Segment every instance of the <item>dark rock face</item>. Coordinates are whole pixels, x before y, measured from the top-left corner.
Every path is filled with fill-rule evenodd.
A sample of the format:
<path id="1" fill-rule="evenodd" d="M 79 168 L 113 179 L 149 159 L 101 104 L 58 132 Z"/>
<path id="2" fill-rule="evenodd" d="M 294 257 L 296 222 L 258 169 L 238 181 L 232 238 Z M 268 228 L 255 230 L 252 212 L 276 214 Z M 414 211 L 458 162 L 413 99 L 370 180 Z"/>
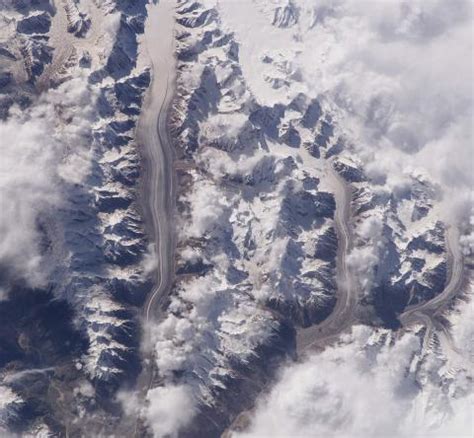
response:
<path id="1" fill-rule="evenodd" d="M 48 13 L 44 12 L 36 15 L 32 15 L 25 18 L 21 20 L 17 23 L 17 31 L 21 33 L 28 34 L 43 34 L 48 33 L 51 25 L 51 18 Z"/>
<path id="2" fill-rule="evenodd" d="M 301 138 L 299 133 L 294 127 L 290 125 L 283 135 L 280 137 L 283 142 L 287 145 L 291 147 L 297 148 L 300 146 L 301 142 Z"/>
<path id="3" fill-rule="evenodd" d="M 237 414 L 252 407 L 256 398 L 269 382 L 273 380 L 281 363 L 286 360 L 295 358 L 295 330 L 289 325 L 282 323 L 275 332 L 271 342 L 260 346 L 250 360 L 242 363 L 238 357 L 233 358 L 230 365 L 233 371 L 233 376 L 223 377 L 223 387 L 217 387 L 213 389 L 213 405 L 201 405 L 198 413 L 192 424 L 180 432 L 180 436 L 188 438 L 197 437 L 220 437 L 222 433 L 231 423 Z"/>
<path id="4" fill-rule="evenodd" d="M 323 120 L 321 123 L 320 131 L 319 135 L 317 135 L 316 139 L 316 143 L 322 146 L 323 147 L 327 147 L 334 134 L 334 129 L 332 125 L 329 121 Z"/>
<path id="5" fill-rule="evenodd" d="M 333 227 L 329 227 L 324 233 L 317 242 L 315 249 L 314 257 L 329 262 L 334 263 L 337 255 L 337 249 L 338 245 L 337 236 L 335 231 Z"/>
<path id="6" fill-rule="evenodd" d="M 409 294 L 407 290 L 396 287 L 395 288 L 390 285 L 385 285 L 383 284 L 374 289 L 374 307 L 377 315 L 381 320 L 385 327 L 393 329 L 397 329 L 400 327 L 400 323 L 397 316 L 402 312 L 408 303 L 409 298 Z"/>
<path id="7" fill-rule="evenodd" d="M 335 203 L 334 196 L 329 193 L 319 192 L 315 195 L 305 191 L 294 193 L 287 196 L 283 203 L 281 217 L 288 227 L 293 229 L 301 227 L 301 229 L 307 230 L 311 229 L 316 221 L 321 218 L 333 218 L 335 210 Z"/>
<path id="8" fill-rule="evenodd" d="M 67 302 L 56 300 L 52 294 L 46 291 L 38 290 L 30 290 L 19 286 L 10 293 L 9 299 L 0 302 L 0 313 L 3 327 L 0 333 L 0 366 L 4 367 L 10 363 L 21 361 L 25 368 L 34 368 L 49 367 L 60 362 L 64 358 L 84 351 L 87 347 L 87 341 L 73 326 L 73 310 Z"/>
<path id="9" fill-rule="evenodd" d="M 322 110 L 318 100 L 313 100 L 308 107 L 302 119 L 302 124 L 304 127 L 309 129 L 315 127 L 322 115 Z"/>
<path id="10" fill-rule="evenodd" d="M 8 72 L 0 72 L 0 90 L 1 90 L 9 85 L 12 81 L 13 76 L 12 73 Z"/>
<path id="11" fill-rule="evenodd" d="M 361 170 L 348 164 L 336 160 L 334 164 L 335 169 L 346 181 L 351 182 L 362 182 L 366 180 L 365 176 Z"/>
<path id="12" fill-rule="evenodd" d="M 179 266 L 176 271 L 176 275 L 185 275 L 187 274 L 196 275 L 196 274 L 201 276 L 206 274 L 211 268 L 212 270 L 212 265 L 207 264 L 203 262 L 204 261 L 200 258 L 194 261 L 187 261 L 183 264 Z M 230 276 L 234 275 L 238 274 L 230 274 Z"/>
<path id="13" fill-rule="evenodd" d="M 16 32 L 3 40 L 0 44 L 0 61 L 2 61 L 2 77 L 0 81 L 0 93 L 8 93 L 13 102 L 23 106 L 25 100 L 31 98 L 31 93 L 35 94 L 34 85 L 37 79 L 44 71 L 46 65 L 52 61 L 54 48 L 50 46 L 48 33 L 51 27 L 52 19 L 55 13 L 54 6 L 48 1 L 34 1 L 20 0 L 10 1 L 6 0 L 2 2 L 2 7 L 7 11 L 6 17 L 10 9 L 16 11 L 15 26 Z M 8 108 L 2 107 L 3 119 L 7 116 Z M 12 74 L 20 70 L 25 74 Z"/>
<path id="14" fill-rule="evenodd" d="M 442 223 L 438 222 L 433 229 L 429 230 L 422 234 L 417 236 L 411 240 L 408 246 L 409 250 L 425 249 L 432 253 L 441 254 L 445 251 L 444 234 L 444 229 Z"/>
<path id="15" fill-rule="evenodd" d="M 26 15 L 33 11 L 45 11 L 50 14 L 54 14 L 54 9 L 49 0 L 5 0 L 1 3 L 8 9 L 12 9 L 16 11 Z"/>
<path id="16" fill-rule="evenodd" d="M 282 28 L 288 28 L 294 26 L 298 22 L 299 16 L 299 11 L 297 7 L 291 1 L 287 5 L 280 7 L 276 7 L 272 24 L 277 27 Z"/>
<path id="17" fill-rule="evenodd" d="M 43 73 L 46 64 L 52 63 L 53 55 L 53 49 L 46 45 L 47 40 L 43 37 L 37 36 L 30 37 L 30 44 L 24 48 L 23 53 L 27 67 L 27 72 L 32 82 Z"/>
<path id="18" fill-rule="evenodd" d="M 0 56 L 1 56 L 10 60 L 16 61 L 15 60 L 17 59 L 15 55 L 12 52 L 12 51 L 5 47 L 2 47 L 2 45 L 0 45 Z"/>
<path id="19" fill-rule="evenodd" d="M 56 299 L 50 292 L 43 290 L 30 290 L 19 285 L 11 291 L 9 299 L 0 302 L 0 317 L 2 321 L 2 329 L 0 333 L 0 364 L 2 368 L 16 371 L 18 377 L 10 381 L 10 386 L 22 400 L 9 406 L 4 423 L 13 433 L 24 433 L 34 421 L 48 414 L 54 408 L 47 394 L 56 368 L 87 351 L 89 341 L 73 324 L 74 317 L 72 308 L 67 302 Z M 31 373 L 22 374 L 22 370 L 39 370 Z M 74 378 L 74 371 L 70 372 L 69 378 Z"/>
<path id="20" fill-rule="evenodd" d="M 324 321 L 332 312 L 336 303 L 336 297 L 328 297 L 323 303 L 321 300 L 307 301 L 301 304 L 299 302 L 291 301 L 284 301 L 273 299 L 269 300 L 267 304 L 270 308 L 279 313 L 298 327 L 306 328 Z M 303 289 L 306 286 L 302 285 Z"/>
<path id="21" fill-rule="evenodd" d="M 255 126 L 263 130 L 264 134 L 271 138 L 276 139 L 278 138 L 278 126 L 280 121 L 284 114 L 284 105 L 276 105 L 272 108 L 268 107 L 258 107 L 250 114 L 249 119 Z"/>

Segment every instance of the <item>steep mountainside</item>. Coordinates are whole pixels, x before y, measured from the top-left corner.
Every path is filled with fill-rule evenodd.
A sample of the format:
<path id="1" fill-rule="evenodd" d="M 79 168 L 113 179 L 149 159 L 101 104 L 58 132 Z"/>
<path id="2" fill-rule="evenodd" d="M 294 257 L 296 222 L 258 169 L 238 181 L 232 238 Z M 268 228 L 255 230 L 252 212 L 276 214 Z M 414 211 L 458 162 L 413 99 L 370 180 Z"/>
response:
<path id="1" fill-rule="evenodd" d="M 147 248 L 140 209 L 136 201 L 136 188 L 140 170 L 140 159 L 134 139 L 134 131 L 143 93 L 151 77 L 147 69 L 138 70 L 135 63 L 138 55 L 137 37 L 142 31 L 146 15 L 145 2 L 78 2 L 72 1 L 56 2 L 55 8 L 48 2 L 8 2 L 1 10 L 2 30 L 0 59 L 2 72 L 1 107 L 6 135 L 21 125 L 22 134 L 16 138 L 16 147 L 28 149 L 32 140 L 39 147 L 30 151 L 32 161 L 21 168 L 15 163 L 7 161 L 4 166 L 13 165 L 27 186 L 33 171 L 32 184 L 45 184 L 38 189 L 38 200 L 29 200 L 21 190 L 15 207 L 29 214 L 35 240 L 40 242 L 33 251 L 35 268 L 46 275 L 38 282 L 19 271 L 8 251 L 0 260 L 3 287 L 7 290 L 8 300 L 0 302 L 0 312 L 4 315 L 1 345 L 3 392 L 14 395 L 2 406 L 1 425 L 19 433 L 83 433 L 109 429 L 103 418 L 120 414 L 119 407 L 109 404 L 120 384 L 134 379 L 139 369 L 139 331 L 137 312 L 149 287 L 143 263 Z M 1 187 L 2 204 L 10 201 L 7 183 Z M 54 199 L 46 198 L 48 190 Z"/>
<path id="2" fill-rule="evenodd" d="M 472 323 L 472 214 L 470 154 L 464 151 L 472 142 L 472 104 L 461 63 L 473 53 L 464 36 L 473 11 L 461 0 L 455 9 L 442 2 L 374 2 L 283 0 L 0 0 L 0 400 L 0 436 L 80 437 L 137 436 L 206 438 L 273 435 L 376 436 L 446 435 L 465 426 L 467 402 L 472 402 Z"/>

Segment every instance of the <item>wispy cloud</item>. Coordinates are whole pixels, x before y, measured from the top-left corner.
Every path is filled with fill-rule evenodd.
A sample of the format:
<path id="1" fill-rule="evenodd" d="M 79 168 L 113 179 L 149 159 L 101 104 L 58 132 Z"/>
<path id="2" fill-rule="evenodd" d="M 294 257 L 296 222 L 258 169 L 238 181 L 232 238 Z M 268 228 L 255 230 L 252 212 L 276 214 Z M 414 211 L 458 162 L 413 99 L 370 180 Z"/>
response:
<path id="1" fill-rule="evenodd" d="M 87 84 L 86 79 L 81 77 L 65 83 L 56 89 L 52 89 L 39 97 L 30 108 L 23 110 L 14 107 L 8 119 L 0 123 L 0 137 L 2 141 L 2 159 L 0 163 L 0 208 L 2 212 L 0 219 L 0 268 L 15 277 L 20 278 L 32 286 L 38 286 L 46 281 L 49 269 L 43 258 L 44 252 L 40 247 L 42 237 L 39 228 L 39 221 L 42 217 L 46 222 L 57 215 L 56 209 L 61 205 L 65 198 L 63 190 L 66 184 L 76 184 L 82 181 L 90 170 L 89 135 L 94 105 L 94 96 Z"/>

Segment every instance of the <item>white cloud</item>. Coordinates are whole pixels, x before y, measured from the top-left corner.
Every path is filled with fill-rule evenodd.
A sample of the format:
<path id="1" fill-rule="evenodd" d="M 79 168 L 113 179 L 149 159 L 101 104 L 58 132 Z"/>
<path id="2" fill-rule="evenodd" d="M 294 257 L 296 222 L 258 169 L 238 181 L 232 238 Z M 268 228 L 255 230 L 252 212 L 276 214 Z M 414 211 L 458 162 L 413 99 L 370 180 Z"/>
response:
<path id="1" fill-rule="evenodd" d="M 8 274 L 24 279 L 30 286 L 40 286 L 46 281 L 49 270 L 39 246 L 41 237 L 38 228 L 38 220 L 56 216 L 56 210 L 65 198 L 62 189 L 65 183 L 80 183 L 88 173 L 90 168 L 89 139 L 94 98 L 84 78 L 77 78 L 45 93 L 27 110 L 13 109 L 9 120 L 0 123 L 1 152 L 0 169 L 0 208 L 2 212 L 0 219 L 0 267 L 7 270 Z"/>
<path id="2" fill-rule="evenodd" d="M 353 273 L 360 289 L 363 294 L 368 295 L 372 289 L 374 277 L 374 269 L 379 261 L 378 252 L 374 246 L 366 246 L 355 248 L 347 255 L 347 264 Z"/>
<path id="3" fill-rule="evenodd" d="M 136 391 L 132 391 L 122 390 L 117 393 L 117 399 L 120 403 L 125 413 L 129 417 L 133 417 L 137 418 L 139 416 L 141 408 L 141 404 L 139 398 L 139 393 Z"/>
<path id="4" fill-rule="evenodd" d="M 190 202 L 192 221 L 185 225 L 184 234 L 190 237 L 203 237 L 204 234 L 211 231 L 213 227 L 215 227 L 218 222 L 219 217 L 223 214 L 228 204 L 223 191 L 213 182 L 203 178 L 197 178 L 194 183 L 192 191 L 186 199 Z"/>
<path id="5" fill-rule="evenodd" d="M 216 273 L 192 279 L 182 286 L 178 296 L 170 303 L 170 314 L 157 326 L 151 329 L 151 337 L 155 344 L 157 365 L 162 375 L 170 378 L 174 371 L 185 369 L 195 369 L 197 363 L 205 356 L 205 367 L 211 369 L 218 367 L 225 359 L 218 354 L 209 359 L 215 349 L 245 360 L 257 345 L 264 342 L 271 334 L 275 322 L 268 321 L 268 314 L 257 308 L 254 302 L 248 302 L 248 296 L 237 294 L 234 290 L 229 289 L 224 276 Z M 212 379 L 211 372 L 203 378 Z"/>
<path id="6" fill-rule="evenodd" d="M 452 335 L 457 349 L 470 357 L 473 362 L 474 360 L 474 317 L 473 319 L 474 311 L 474 290 L 471 278 L 466 286 L 469 292 L 466 298 L 466 302 L 462 301 L 455 307 L 449 318 L 453 326 L 452 329 Z"/>
<path id="7" fill-rule="evenodd" d="M 195 340 L 198 334 L 188 319 L 178 318 L 171 313 L 156 329 L 154 333 L 156 340 L 156 349 L 157 353 L 156 360 L 161 373 L 166 376 L 172 373 L 172 371 L 181 369 L 186 360 L 188 355 L 193 348 L 192 338 Z"/>
<path id="8" fill-rule="evenodd" d="M 297 436 L 305 437 L 313 436 L 345 438 L 398 437 L 430 436 L 434 437 L 459 436 L 472 436 L 472 394 L 456 395 L 453 390 L 455 383 L 444 384 L 450 388 L 442 388 L 441 365 L 445 362 L 433 356 L 425 357 L 426 362 L 419 363 L 420 339 L 414 333 L 406 333 L 394 343 L 388 331 L 376 332 L 367 327 L 354 327 L 352 335 L 346 336 L 345 343 L 327 349 L 304 362 L 289 367 L 284 370 L 279 381 L 266 398 L 259 402 L 250 430 L 234 436 L 249 437 L 278 436 L 284 437 Z M 423 391 L 419 385 L 421 380 L 423 384 Z"/>
<path id="9" fill-rule="evenodd" d="M 318 10 L 313 14 L 300 14 L 301 22 L 289 30 L 272 29 L 270 20 L 261 20 L 260 12 L 274 7 L 266 0 L 221 3 L 224 24 L 236 31 L 243 74 L 258 102 L 272 105 L 278 102 L 288 103 L 300 90 L 315 96 L 321 93 L 332 103 L 342 128 L 349 131 L 361 157 L 372 173 L 387 174 L 387 192 L 411 183 L 409 175 L 419 167 L 427 169 L 438 182 L 451 187 L 464 187 L 470 179 L 468 172 L 470 137 L 468 117 L 471 110 L 470 79 L 469 9 L 463 1 L 456 10 L 444 2 L 410 2 L 292 1 L 297 5 Z M 467 398 L 455 399 L 440 388 L 440 359 L 434 355 L 427 359 L 423 372 L 418 373 L 415 352 L 420 356 L 420 339 L 413 334 L 405 335 L 392 345 L 368 328 L 357 328 L 346 344 L 327 350 L 304 363 L 285 370 L 280 381 L 260 405 L 250 435 L 257 436 L 345 436 L 349 437 L 412 436 L 414 432 L 444 436 L 455 422 L 457 428 L 466 428 L 466 406 L 470 406 Z M 192 369 L 201 372 L 201 387 L 205 387 L 216 357 L 225 341 L 233 344 L 229 351 L 249 352 L 258 342 L 240 342 L 247 337 L 251 312 L 241 312 L 235 302 L 227 306 L 224 276 L 213 278 L 208 275 L 182 284 L 169 308 L 173 313 L 158 328 L 156 346 L 159 371 L 169 378 L 173 370 Z M 226 199 L 218 183 L 196 177 L 189 199 L 193 221 L 187 230 L 189 236 L 201 237 L 221 222 L 235 199 Z M 282 63 L 287 59 L 292 69 L 301 69 L 305 83 L 275 91 L 265 80 L 260 55 L 276 50 Z M 361 228 L 362 237 L 371 242 L 370 247 L 352 255 L 352 267 L 359 263 L 361 280 L 366 284 L 372 280 L 371 267 L 377 262 L 381 243 L 382 222 L 370 218 Z M 238 162 L 228 159 L 221 152 L 207 151 L 200 155 L 214 178 L 244 167 L 252 169 L 252 161 Z M 226 123 L 219 115 L 202 134 L 214 139 L 222 128 L 242 128 L 239 119 Z M 278 244 L 273 244 L 273 254 L 261 254 L 272 268 L 278 265 Z M 258 227 L 274 229 L 264 208 L 256 208 L 257 215 L 266 219 Z M 232 336 L 216 340 L 223 326 Z M 449 163 L 442 162 L 447 150 L 451 152 Z M 263 338 L 264 332 L 253 331 L 256 340 Z M 173 393 L 175 387 L 171 385 L 159 390 Z M 175 412 L 169 412 L 170 423 L 175 424 Z M 459 414 L 454 420 L 449 409 Z M 461 73 L 454 78 L 453 67 Z M 165 412 L 165 407 L 159 405 L 159 413 Z M 234 207 L 229 221 L 236 216 Z M 383 334 L 393 340 L 388 331 Z M 264 270 L 256 265 L 259 274 Z M 309 18 L 311 26 L 304 26 Z"/>
<path id="10" fill-rule="evenodd" d="M 2 437 L 7 437 L 14 436 L 9 432 L 7 427 L 9 420 L 11 421 L 16 415 L 17 408 L 23 404 L 24 402 L 22 398 L 8 387 L 0 384 L 0 433 Z"/>
<path id="11" fill-rule="evenodd" d="M 467 231 L 466 235 L 461 236 L 460 240 L 462 251 L 465 256 L 472 256 L 474 253 L 474 215 L 473 210 L 468 220 L 466 225 Z M 472 192 L 471 194 L 471 201 L 472 199 Z"/>
<path id="12" fill-rule="evenodd" d="M 248 120 L 247 116 L 242 113 L 236 112 L 234 113 L 229 113 L 224 115 L 220 114 L 211 115 L 206 121 L 203 128 L 205 138 L 213 140 L 216 139 L 220 139 L 235 140 Z"/>
<path id="13" fill-rule="evenodd" d="M 22 400 L 16 393 L 12 391 L 9 387 L 1 385 L 0 388 L 0 412 L 7 408 L 10 404 L 14 403 L 18 403 L 22 402 Z"/>
<path id="14" fill-rule="evenodd" d="M 387 188 L 391 190 L 410 183 L 408 175 L 416 168 L 426 169 L 434 180 L 443 186 L 448 209 L 456 208 L 455 219 L 466 210 L 465 204 L 470 202 L 466 193 L 473 185 L 472 119 L 473 103 L 472 78 L 473 74 L 472 53 L 473 30 L 472 21 L 472 2 L 465 0 L 446 1 L 442 0 L 383 0 L 368 0 L 356 2 L 351 0 L 292 0 L 292 7 L 299 8 L 298 23 L 287 30 L 272 26 L 277 1 L 256 0 L 237 2 L 222 2 L 223 23 L 234 32 L 239 43 L 239 57 L 245 79 L 257 100 L 266 104 L 287 103 L 301 91 L 310 96 L 320 96 L 333 109 L 337 125 L 345 131 L 370 171 L 387 176 Z M 262 61 L 267 54 L 276 55 L 301 70 L 301 81 L 292 80 L 288 88 L 275 90 L 264 79 L 269 69 L 273 72 L 277 66 Z"/>
<path id="15" fill-rule="evenodd" d="M 152 243 L 150 243 L 147 248 L 147 251 L 144 256 L 142 262 L 142 267 L 145 275 L 149 275 L 150 274 L 158 268 L 158 258 L 156 252 L 156 246 Z"/>
<path id="16" fill-rule="evenodd" d="M 460 0 L 455 2 L 435 1 L 378 1 L 353 2 L 345 0 L 315 2 L 317 8 L 325 5 L 327 18 L 305 34 L 309 44 L 300 58 L 308 81 L 311 77 L 319 91 L 338 105 L 342 126 L 352 128 L 354 139 L 365 162 L 377 167 L 389 176 L 387 183 L 393 187 L 402 182 L 410 169 L 420 167 L 429 171 L 432 177 L 448 191 L 449 199 L 464 203 L 467 197 L 459 196 L 460 188 L 472 187 L 472 111 L 473 107 L 472 76 L 472 3 Z M 320 63 L 315 67 L 314 56 L 320 57 Z M 313 47 L 313 56 L 306 56 Z M 308 2 L 296 2 L 309 7 Z"/>
<path id="17" fill-rule="evenodd" d="M 147 420 L 151 427 L 155 438 L 174 437 L 178 436 L 179 431 L 191 421 L 195 414 L 195 410 L 193 398 L 190 389 L 183 385 L 175 386 L 159 387 L 152 389 L 148 393 L 147 398 L 149 405 L 146 412 Z"/>
<path id="18" fill-rule="evenodd" d="M 354 274 L 362 293 L 367 294 L 371 292 L 375 274 L 374 269 L 378 262 L 381 251 L 383 251 L 383 236 L 382 238 L 383 224 L 382 219 L 378 216 L 371 216 L 363 220 L 359 225 L 357 229 L 358 235 L 363 239 L 365 244 L 362 246 L 353 248 L 347 257 L 347 263 L 349 267 Z"/>
<path id="19" fill-rule="evenodd" d="M 255 169 L 257 165 L 263 163 L 265 159 L 268 159 L 269 155 L 262 151 L 252 151 L 253 155 L 248 156 L 243 154 L 238 156 L 238 158 L 233 158 L 226 152 L 212 148 L 207 148 L 202 152 L 198 158 L 198 162 L 208 169 L 213 177 L 220 180 L 225 176 L 232 175 L 248 175 Z"/>

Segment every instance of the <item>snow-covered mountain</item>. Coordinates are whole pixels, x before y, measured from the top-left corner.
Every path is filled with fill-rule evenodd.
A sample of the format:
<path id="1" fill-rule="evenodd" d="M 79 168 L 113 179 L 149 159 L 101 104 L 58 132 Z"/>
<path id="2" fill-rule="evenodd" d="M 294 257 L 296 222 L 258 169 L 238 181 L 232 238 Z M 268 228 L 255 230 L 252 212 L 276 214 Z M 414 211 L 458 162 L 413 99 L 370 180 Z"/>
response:
<path id="1" fill-rule="evenodd" d="M 443 293 L 452 276 L 450 238 L 442 193 L 435 178 L 420 167 L 403 169 L 403 182 L 392 191 L 382 168 L 377 173 L 370 162 L 364 165 L 370 152 L 346 125 L 341 109 L 334 105 L 330 95 L 312 89 L 307 65 L 302 62 L 312 44 L 311 29 L 331 11 L 312 10 L 308 2 L 182 2 L 178 3 L 176 28 L 178 75 L 172 126 L 178 153 L 179 209 L 177 275 L 168 307 L 170 315 L 159 324 L 155 334 L 157 367 L 162 379 L 154 395 L 166 398 L 169 388 L 181 391 L 188 407 L 188 424 L 181 418 L 177 424 L 184 436 L 217 436 L 238 412 L 252 407 L 254 396 L 268 386 L 269 364 L 300 354 L 295 343 L 296 333 L 317 333 L 310 330 L 334 311 L 337 294 L 338 235 L 335 224 L 336 208 L 342 202 L 341 189 L 350 193 L 349 217 L 350 245 L 346 262 L 353 278 L 352 293 L 358 294 L 348 317 L 354 322 L 399 329 L 399 316 Z M 281 344 L 286 345 L 286 354 L 281 355 Z M 154 432 L 160 436 L 158 424 Z"/>
<path id="2" fill-rule="evenodd" d="M 0 1 L 0 316 L 0 432 L 29 436 L 172 436 L 197 437 L 325 434 L 329 436 L 378 436 L 386 429 L 401 437 L 415 431 L 437 435 L 467 428 L 465 406 L 472 401 L 472 353 L 467 346 L 473 331 L 467 314 L 472 300 L 472 204 L 468 194 L 473 180 L 469 172 L 472 102 L 467 96 L 465 73 L 454 79 L 443 65 L 448 62 L 463 72 L 470 7 L 461 0 L 455 12 L 439 2 L 391 2 L 358 7 L 348 1 L 262 0 L 178 0 L 168 9 L 160 2 L 114 0 Z M 156 121 L 149 133 L 158 147 L 169 135 L 174 156 L 167 165 L 173 185 L 168 194 L 162 187 L 149 187 L 152 164 L 141 127 L 147 118 Z M 177 63 L 169 63 L 149 15 L 168 11 L 174 24 L 171 52 Z M 151 114 L 155 81 L 166 83 L 173 96 L 169 114 Z M 149 210 L 153 201 L 172 196 L 169 230 Z M 175 237 L 169 254 L 160 253 L 163 228 Z M 371 412 L 385 405 L 370 428 L 360 405 Z M 171 266 L 170 284 L 163 285 L 163 266 Z M 449 52 L 446 62 L 432 61 Z M 153 56 L 155 40 L 160 56 Z"/>
<path id="3" fill-rule="evenodd" d="M 145 2 L 70 2 L 12 2 L 1 5 L 2 37 L 0 59 L 2 71 L 2 134 L 11 144 L 2 144 L 2 172 L 13 176 L 2 179 L 1 198 L 7 213 L 1 220 L 4 235 L 0 259 L 3 291 L 7 296 L 1 304 L 4 326 L 2 333 L 2 374 L 6 392 L 13 391 L 12 413 L 2 417 L 2 425 L 20 433 L 50 430 L 54 433 L 82 433 L 89 427 L 96 433 L 109 427 L 101 419 L 120 413 L 110 402 L 118 387 L 136 376 L 140 369 L 138 312 L 149 288 L 149 278 L 143 263 L 147 252 L 147 240 L 137 196 L 140 159 L 134 132 L 144 93 L 150 82 L 150 71 L 144 66 L 137 68 L 138 49 L 137 40 L 146 17 Z"/>

